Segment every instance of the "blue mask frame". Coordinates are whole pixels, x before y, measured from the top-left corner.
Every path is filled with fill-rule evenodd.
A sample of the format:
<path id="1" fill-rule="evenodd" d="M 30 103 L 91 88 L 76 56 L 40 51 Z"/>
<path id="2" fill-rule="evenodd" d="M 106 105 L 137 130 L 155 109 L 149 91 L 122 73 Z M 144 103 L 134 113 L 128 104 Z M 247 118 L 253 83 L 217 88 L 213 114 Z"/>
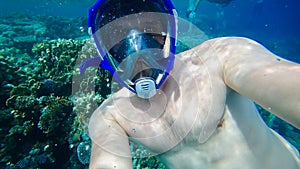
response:
<path id="1" fill-rule="evenodd" d="M 100 67 L 104 69 L 109 71 L 113 76 L 115 80 L 135 94 L 137 93 L 134 89 L 124 82 L 115 72 L 115 70 L 110 62 L 106 52 L 105 52 L 101 46 L 95 33 L 97 31 L 95 26 L 95 22 L 98 11 L 107 0 L 98 0 L 89 10 L 89 12 L 88 25 L 96 44 L 98 51 L 100 55 L 90 59 L 86 60 L 81 64 L 80 69 L 80 74 L 83 75 L 86 69 L 87 68 L 92 66 L 95 67 Z M 169 58 L 162 78 L 159 83 L 160 84 L 156 84 L 156 89 L 159 89 L 166 79 L 169 74 L 169 72 L 173 69 L 174 65 L 175 56 L 176 48 L 176 40 L 177 34 L 176 17 L 175 9 L 173 5 L 170 0 L 152 0 L 154 1 L 163 3 L 166 8 L 171 16 L 170 25 L 171 29 L 170 30 L 170 43 L 170 54 L 168 58 Z"/>

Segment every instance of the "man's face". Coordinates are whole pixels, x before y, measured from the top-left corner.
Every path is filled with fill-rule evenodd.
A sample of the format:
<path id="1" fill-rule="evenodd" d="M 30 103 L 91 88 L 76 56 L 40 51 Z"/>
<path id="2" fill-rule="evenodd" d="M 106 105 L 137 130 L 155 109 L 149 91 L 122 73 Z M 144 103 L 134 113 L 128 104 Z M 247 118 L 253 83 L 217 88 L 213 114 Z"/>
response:
<path id="1" fill-rule="evenodd" d="M 156 13 L 137 13 L 120 18 L 116 19 L 102 27 L 101 28 L 97 33 L 97 37 L 102 41 L 103 45 L 105 45 L 106 49 L 110 50 L 113 47 L 126 38 L 131 30 L 136 30 L 140 32 L 145 33 L 156 35 L 160 35 L 164 32 L 165 34 L 167 31 L 166 18 L 167 17 L 162 14 Z M 163 39 L 158 36 L 153 36 L 153 38 L 155 38 L 161 43 L 163 43 Z"/>

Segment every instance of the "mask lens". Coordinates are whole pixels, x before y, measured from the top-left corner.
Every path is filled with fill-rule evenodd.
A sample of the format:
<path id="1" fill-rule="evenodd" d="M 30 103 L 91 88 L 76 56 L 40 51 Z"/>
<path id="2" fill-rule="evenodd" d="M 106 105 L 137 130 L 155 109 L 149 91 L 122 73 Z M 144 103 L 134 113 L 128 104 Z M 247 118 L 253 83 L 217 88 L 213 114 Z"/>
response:
<path id="1" fill-rule="evenodd" d="M 134 53 L 136 53 L 149 49 L 162 49 L 164 44 L 165 40 L 166 37 L 161 35 L 153 34 L 147 33 L 149 34 L 137 34 L 133 36 L 131 35 L 127 36 L 127 38 L 122 40 L 110 49 L 109 52 L 116 62 L 115 64 L 118 65 L 127 57 Z M 152 55 L 150 56 L 156 60 L 158 60 L 164 57 L 162 52 L 155 52 L 151 54 Z"/>

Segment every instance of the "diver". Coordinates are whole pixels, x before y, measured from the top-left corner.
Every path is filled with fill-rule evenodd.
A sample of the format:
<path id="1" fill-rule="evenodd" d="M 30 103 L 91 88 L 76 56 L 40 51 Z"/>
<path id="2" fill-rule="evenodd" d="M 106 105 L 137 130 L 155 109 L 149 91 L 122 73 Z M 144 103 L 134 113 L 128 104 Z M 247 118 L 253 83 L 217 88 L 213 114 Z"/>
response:
<path id="1" fill-rule="evenodd" d="M 198 7 L 200 0 L 189 0 L 187 12 L 186 10 L 186 17 L 190 19 L 194 19 L 196 17 L 196 13 L 195 12 Z"/>
<path id="2" fill-rule="evenodd" d="M 190 19 L 194 19 L 196 17 L 196 13 L 195 11 L 197 10 L 200 0 L 189 0 L 187 12 L 186 10 L 186 17 Z M 223 6 L 225 6 L 229 4 L 232 0 L 208 0 L 208 1 L 213 3 L 220 4 Z"/>
<path id="3" fill-rule="evenodd" d="M 89 135 L 92 141 L 90 168 L 133 169 L 129 143 L 129 139 L 147 147 L 155 155 L 160 158 L 169 169 L 192 169 L 196 168 L 215 169 L 231 169 L 235 168 L 252 169 L 271 169 L 280 168 L 296 169 L 300 167 L 299 155 L 297 150 L 276 132 L 267 127 L 259 115 L 253 101 L 294 126 L 300 129 L 300 65 L 276 56 L 258 43 L 250 39 L 239 37 L 225 37 L 208 40 L 189 50 L 175 55 L 177 35 L 177 21 L 176 11 L 172 3 L 168 0 L 99 0 L 89 11 L 89 27 L 98 50 L 99 56 L 84 62 L 81 67 L 82 74 L 88 66 L 98 65 L 111 72 L 116 82 L 125 87 L 116 91 L 96 109 L 89 121 Z"/>

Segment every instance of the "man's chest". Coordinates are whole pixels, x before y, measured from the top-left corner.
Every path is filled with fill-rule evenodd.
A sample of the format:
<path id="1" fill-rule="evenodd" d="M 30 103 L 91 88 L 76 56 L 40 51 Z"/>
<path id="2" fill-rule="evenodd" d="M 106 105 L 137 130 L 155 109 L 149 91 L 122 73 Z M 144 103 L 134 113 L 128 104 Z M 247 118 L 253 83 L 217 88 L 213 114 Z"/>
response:
<path id="1" fill-rule="evenodd" d="M 156 151 L 160 153 L 170 149 L 185 139 L 202 143 L 206 141 L 210 137 L 217 127 L 222 117 L 224 110 L 226 98 L 226 86 L 220 76 L 212 69 L 204 65 L 193 65 L 192 62 L 184 62 L 180 63 L 176 63 L 176 66 L 164 84 L 158 91 L 157 95 L 147 101 L 133 96 L 129 99 L 122 99 L 116 100 L 115 106 L 118 110 L 115 114 L 117 121 L 132 138 L 137 140 Z"/>
<path id="2" fill-rule="evenodd" d="M 118 122 L 131 138 L 140 142 L 145 145 L 151 150 L 157 153 L 163 153 L 173 148 L 181 142 L 184 141 L 199 143 L 206 141 L 216 129 L 221 120 L 224 110 L 226 94 L 225 86 L 220 85 L 218 91 L 222 91 L 218 97 L 215 96 L 212 90 L 212 85 L 203 81 L 200 88 L 190 89 L 188 84 L 182 87 L 177 86 L 173 87 L 173 92 L 167 93 L 160 91 L 158 93 L 155 97 L 147 101 L 133 97 L 126 101 L 118 102 L 123 105 L 117 106 L 118 111 L 115 115 Z M 195 86 L 195 80 L 190 86 Z"/>

